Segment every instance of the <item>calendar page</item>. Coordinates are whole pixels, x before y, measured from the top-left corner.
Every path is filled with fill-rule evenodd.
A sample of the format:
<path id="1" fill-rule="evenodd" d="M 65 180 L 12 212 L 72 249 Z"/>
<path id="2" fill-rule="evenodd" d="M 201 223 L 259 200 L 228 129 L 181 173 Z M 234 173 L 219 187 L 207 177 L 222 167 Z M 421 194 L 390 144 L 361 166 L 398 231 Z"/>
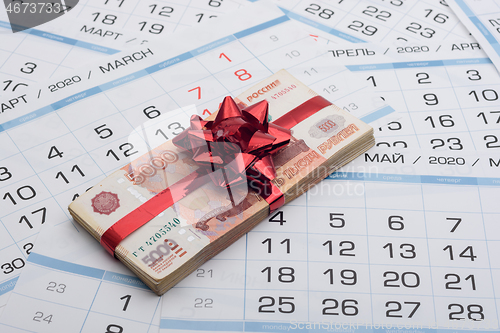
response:
<path id="1" fill-rule="evenodd" d="M 336 0 L 332 1 L 322 0 L 318 1 L 294 0 L 273 0 L 289 17 L 306 25 L 311 33 L 336 42 L 383 42 L 400 44 L 418 42 L 431 43 L 445 40 L 465 40 L 474 41 L 467 30 L 448 6 L 444 0 L 421 0 L 417 1 L 403 0 Z M 253 2 L 257 0 L 248 0 Z"/>
<path id="2" fill-rule="evenodd" d="M 33 246 L 35 238 L 42 225 L 63 223 L 69 216 L 66 210 L 69 203 L 108 174 L 151 149 L 179 134 L 188 124 L 188 116 L 195 113 L 206 117 L 216 110 L 225 95 L 235 95 L 284 67 L 303 82 L 333 102 L 366 122 L 379 126 L 388 122 L 396 112 L 372 92 L 366 84 L 358 80 L 344 67 L 332 66 L 328 55 L 318 49 L 311 37 L 272 4 L 263 2 L 250 5 L 242 11 L 214 22 L 202 28 L 183 31 L 159 44 L 152 44 L 129 50 L 75 71 L 68 75 L 27 89 L 26 103 L 17 104 L 0 114 L 0 157 L 0 212 L 5 246 L 1 249 L 0 302 L 5 304 Z M 0 105 L 10 105 L 11 97 L 0 99 Z M 94 246 L 106 256 L 105 252 L 96 242 Z"/>
<path id="3" fill-rule="evenodd" d="M 92 26 L 88 24 L 101 23 L 107 25 L 109 30 L 117 29 L 119 31 L 123 29 L 135 33 L 140 37 L 148 39 L 166 35 L 200 23 L 204 23 L 243 6 L 246 2 L 242 0 L 176 0 L 158 1 L 148 0 L 144 1 L 138 0 L 85 0 L 79 2 L 75 9 L 69 12 L 67 16 L 78 18 L 87 25 L 87 30 Z"/>
<path id="4" fill-rule="evenodd" d="M 492 158 L 471 154 L 406 150 L 402 153 L 378 146 L 331 175 L 305 194 L 274 213 L 231 247 L 202 266 L 163 296 L 160 332 L 395 332 L 416 332 L 499 331 L 500 281 L 500 209 L 498 205 L 500 156 Z"/>
<path id="5" fill-rule="evenodd" d="M 450 0 L 449 4 L 459 18 L 467 28 L 481 44 L 488 55 L 493 62 L 496 68 L 500 70 L 500 47 L 499 43 L 500 37 L 500 6 L 498 2 L 489 0 L 469 1 L 471 0 Z"/>
<path id="6" fill-rule="evenodd" d="M 61 17 L 42 25 L 20 32 L 12 33 L 5 8 L 0 8 L 0 34 L 2 41 L 0 45 L 0 96 L 15 91 L 18 103 L 23 103 L 26 97 L 23 91 L 30 83 L 42 81 L 80 66 L 90 61 L 95 61 L 129 47 L 145 43 L 151 39 L 158 39 L 181 28 L 202 23 L 240 7 L 241 3 L 234 0 L 179 1 L 157 3 L 153 1 L 124 0 L 104 0 L 100 1 L 80 1 L 76 7 Z"/>
<path id="7" fill-rule="evenodd" d="M 324 45 L 323 50 L 328 53 L 332 64 L 341 62 L 347 66 L 351 72 L 372 86 L 378 94 L 382 97 L 400 113 L 401 118 L 375 131 L 378 145 L 405 148 L 420 148 L 432 151 L 471 151 L 496 152 L 500 147 L 500 76 L 478 42 L 450 42 L 446 41 L 438 44 L 420 44 L 412 46 L 396 46 L 389 44 L 363 44 L 363 47 L 354 47 L 350 43 Z"/>
<path id="8" fill-rule="evenodd" d="M 37 239 L 37 252 L 31 253 L 21 276 L 17 282 L 18 290 L 9 298 L 9 305 L 2 314 L 0 325 L 1 332 L 17 332 L 17 328 L 34 332 L 104 332 L 108 333 L 129 332 L 158 332 L 160 316 L 161 299 L 148 288 L 141 280 L 114 258 L 102 254 L 96 242 L 87 231 L 72 221 L 66 221 L 58 224 L 45 226 Z M 12 263 L 12 269 L 18 269 L 22 259 L 15 259 Z"/>
<path id="9" fill-rule="evenodd" d="M 91 59 L 96 60 L 118 52 L 118 47 L 122 47 L 123 43 L 118 40 L 111 40 L 105 45 L 100 45 L 102 39 L 90 36 L 82 39 L 64 31 L 64 24 L 69 22 L 64 16 L 55 20 L 61 24 L 61 28 L 57 29 L 48 28 L 44 26 L 30 29 L 20 32 L 12 33 L 9 22 L 3 15 L 0 19 L 0 34 L 2 43 L 0 43 L 0 96 L 15 92 L 22 103 L 25 88 L 32 83 L 45 80 L 52 76 L 77 67 Z"/>

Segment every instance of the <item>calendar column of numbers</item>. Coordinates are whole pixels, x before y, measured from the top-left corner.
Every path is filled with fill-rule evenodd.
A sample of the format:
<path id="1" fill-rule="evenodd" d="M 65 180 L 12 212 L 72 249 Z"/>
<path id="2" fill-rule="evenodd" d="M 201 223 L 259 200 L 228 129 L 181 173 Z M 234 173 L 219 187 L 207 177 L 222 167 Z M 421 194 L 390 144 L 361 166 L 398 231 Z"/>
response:
<path id="1" fill-rule="evenodd" d="M 453 185 L 453 195 L 443 186 L 430 183 L 421 185 L 425 210 L 425 218 L 428 234 L 429 249 L 431 264 L 436 316 L 438 325 L 453 328 L 465 327 L 478 328 L 499 328 L 493 289 L 490 258 L 485 240 L 485 224 L 480 194 L 477 186 Z"/>
<path id="2" fill-rule="evenodd" d="M 279 209 L 262 222 L 247 235 L 246 285 L 245 302 L 245 319 L 258 322 L 278 321 L 282 322 L 299 321 L 307 321 L 309 304 L 308 299 L 308 275 L 309 269 L 307 259 L 308 254 L 307 221 L 305 197 L 301 196 L 286 206 Z"/>
<path id="3" fill-rule="evenodd" d="M 388 180 L 386 183 L 370 182 L 365 183 L 366 204 L 368 225 L 370 262 L 373 317 L 374 324 L 385 325 L 406 325 L 417 327 L 433 325 L 435 321 L 431 272 L 430 268 L 421 188 L 419 184 L 411 184 Z"/>
<path id="4" fill-rule="evenodd" d="M 344 325 L 357 324 L 372 318 L 371 311 L 370 281 L 369 256 L 367 237 L 367 225 L 365 205 L 364 188 L 362 183 L 338 180 L 325 180 L 307 192 L 308 229 L 309 295 L 309 322 L 319 322 L 340 323 Z"/>
<path id="5" fill-rule="evenodd" d="M 453 150 L 474 149 L 468 130 L 466 122 L 463 117 L 458 101 L 458 95 L 452 87 L 451 81 L 444 66 L 433 66 L 429 65 L 416 69 L 404 68 L 397 70 L 397 74 L 407 107 L 410 113 L 411 121 L 421 148 L 441 150 Z"/>
<path id="6" fill-rule="evenodd" d="M 390 122 L 385 126 L 374 128 L 374 133 L 377 138 L 377 146 L 387 147 L 410 148 L 419 148 L 419 143 L 415 133 L 415 129 L 412 125 L 409 111 L 409 107 L 404 98 L 396 71 L 391 68 L 384 70 L 380 68 L 373 70 L 359 70 L 354 66 L 350 68 L 362 80 L 367 82 L 373 88 L 377 95 L 390 104 L 394 109 L 398 111 L 398 119 Z"/>
<path id="7" fill-rule="evenodd" d="M 42 178 L 36 173 L 41 166 L 31 159 L 31 152 L 36 150 L 37 140 L 47 140 L 52 133 L 38 131 L 38 135 L 29 138 L 26 132 L 20 133 L 0 133 L 4 155 L 0 162 L 0 217 L 2 233 L 1 251 L 3 259 L 0 263 L 0 282 L 3 286 L 0 297 L 6 302 L 9 292 L 13 289 L 15 280 L 25 266 L 27 257 L 32 251 L 36 237 L 41 227 L 45 224 L 56 224 L 68 220 L 64 211 L 48 189 Z M 46 160 L 50 155 L 50 149 L 41 153 Z M 57 176 L 57 172 L 52 174 L 52 178 Z"/>
<path id="8" fill-rule="evenodd" d="M 500 77 L 488 59 L 481 60 L 476 61 L 479 63 L 459 67 L 459 70 L 455 70 L 450 66 L 447 71 L 457 96 L 460 107 L 468 129 L 470 133 L 471 140 L 476 150 L 494 152 L 500 147 L 500 130 L 498 126 L 500 122 L 500 112 L 497 112 L 500 105 L 500 85 L 498 84 Z"/>

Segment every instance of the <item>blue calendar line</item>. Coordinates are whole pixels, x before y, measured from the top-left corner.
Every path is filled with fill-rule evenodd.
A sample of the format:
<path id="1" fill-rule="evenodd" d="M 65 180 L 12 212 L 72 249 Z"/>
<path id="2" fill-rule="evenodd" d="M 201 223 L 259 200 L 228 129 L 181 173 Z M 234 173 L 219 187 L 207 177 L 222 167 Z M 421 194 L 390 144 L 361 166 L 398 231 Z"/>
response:
<path id="1" fill-rule="evenodd" d="M 370 123 L 375 121 L 381 118 L 394 112 L 396 111 L 390 106 L 388 105 L 384 107 L 365 116 L 360 119 L 362 121 L 366 123 Z"/>
<path id="2" fill-rule="evenodd" d="M 366 41 L 362 39 L 357 38 L 353 36 L 335 29 L 319 23 L 295 13 L 283 8 L 279 7 L 287 16 L 291 18 L 300 22 L 318 29 L 332 35 L 343 39 L 349 42 L 358 43 L 366 43 Z"/>
<path id="3" fill-rule="evenodd" d="M 433 184 L 462 185 L 498 186 L 500 186 L 500 178 L 492 178 L 466 177 L 444 176 L 411 175 L 385 174 L 380 173 L 362 172 L 357 173 L 355 172 L 342 172 L 336 171 L 328 176 L 327 179 L 338 180 L 371 181 L 391 182 L 408 183 Z"/>
<path id="4" fill-rule="evenodd" d="M 83 276 L 102 280 L 116 283 L 129 286 L 137 287 L 142 289 L 149 290 L 149 288 L 137 277 L 94 268 L 60 260 L 35 253 L 31 253 L 27 260 L 30 262 L 42 266 L 58 270 Z M 0 287 L 1 291 L 2 286 L 8 282 L 4 282 Z"/>
<path id="5" fill-rule="evenodd" d="M 240 332 L 244 330 L 244 322 L 240 321 L 205 321 L 183 320 L 179 320 L 161 319 L 160 325 L 160 329 L 190 330 L 200 330 L 220 332 L 229 331 L 240 331 Z"/>
<path id="6" fill-rule="evenodd" d="M 192 58 L 198 55 L 209 51 L 216 47 L 220 46 L 245 37 L 290 20 L 286 15 L 280 17 L 250 28 L 246 29 L 203 46 L 175 57 L 161 62 L 139 71 L 90 89 L 83 91 L 39 109 L 25 115 L 4 123 L 0 125 L 0 132 L 2 132 L 55 111 L 78 101 L 116 87 L 130 82 L 145 76 L 159 71 Z"/>
<path id="7" fill-rule="evenodd" d="M 18 275 L 17 277 L 16 277 L 1 284 L 0 285 L 0 296 L 13 290 L 19 277 Z"/>
<path id="8" fill-rule="evenodd" d="M 82 48 L 91 50 L 102 53 L 112 55 L 121 51 L 114 49 L 86 42 L 80 41 L 75 39 L 62 36 L 58 35 L 31 28 L 21 31 L 25 33 L 43 38 L 58 42 L 65 44 L 71 45 Z M 11 29 L 11 24 L 8 22 L 0 21 L 0 27 L 2 28 Z"/>
<path id="9" fill-rule="evenodd" d="M 457 5 L 461 8 L 471 21 L 478 29 L 483 35 L 491 45 L 497 54 L 500 55 L 500 46 L 497 40 L 491 34 L 488 30 L 467 5 L 463 0 L 456 0 Z"/>
<path id="10" fill-rule="evenodd" d="M 446 60 L 424 61 L 401 62 L 387 63 L 374 64 L 354 65 L 345 65 L 349 70 L 354 72 L 358 71 L 377 70 L 397 69 L 412 68 L 434 67 L 451 66 L 455 66 L 477 64 L 492 64 L 492 61 L 488 58 L 471 58 L 467 59 L 450 59 Z"/>

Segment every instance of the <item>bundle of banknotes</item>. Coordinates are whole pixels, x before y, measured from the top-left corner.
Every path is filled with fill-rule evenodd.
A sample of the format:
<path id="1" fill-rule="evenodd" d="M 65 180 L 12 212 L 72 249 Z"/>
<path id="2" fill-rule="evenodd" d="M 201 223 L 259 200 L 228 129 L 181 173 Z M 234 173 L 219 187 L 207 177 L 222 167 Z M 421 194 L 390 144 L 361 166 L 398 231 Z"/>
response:
<path id="1" fill-rule="evenodd" d="M 118 242 L 110 251 L 157 294 L 161 295 L 205 262 L 226 248 L 268 216 L 271 210 L 296 198 L 334 171 L 360 155 L 374 145 L 373 129 L 369 126 L 342 109 L 325 101 L 314 92 L 283 69 L 239 95 L 234 101 L 238 108 L 245 109 L 266 100 L 268 107 L 267 121 L 289 124 L 287 117 L 299 119 L 290 125 L 288 143 L 271 152 L 270 157 L 274 166 L 272 184 L 282 194 L 278 204 L 270 204 L 268 198 L 251 186 L 245 175 L 229 175 L 230 164 L 211 169 L 212 174 L 199 172 L 201 166 L 195 162 L 200 155 L 195 156 L 170 140 L 113 173 L 76 200 L 69 207 L 70 213 L 91 235 L 103 244 L 103 237 L 117 222 L 128 218 L 129 225 L 135 223 L 137 216 L 149 215 L 146 223 Z M 154 204 L 152 209 L 147 210 L 144 206 L 158 201 L 167 191 L 170 202 L 164 207 Z M 181 195 L 182 183 L 195 173 L 196 187 L 192 182 L 188 193 Z M 307 109 L 312 100 L 317 108 L 313 113 Z M 221 186 L 215 179 L 226 179 Z M 215 113 L 205 120 L 216 119 Z M 236 153 L 239 157 L 249 155 L 244 153 Z M 227 177 L 245 181 L 233 181 Z M 261 124 L 262 129 L 270 126 Z"/>

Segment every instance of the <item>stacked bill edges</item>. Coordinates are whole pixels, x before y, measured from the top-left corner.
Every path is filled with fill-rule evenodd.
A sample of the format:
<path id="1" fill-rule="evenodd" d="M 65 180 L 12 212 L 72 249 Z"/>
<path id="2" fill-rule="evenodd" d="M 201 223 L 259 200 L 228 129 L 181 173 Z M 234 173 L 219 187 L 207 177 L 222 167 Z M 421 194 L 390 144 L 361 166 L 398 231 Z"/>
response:
<path id="1" fill-rule="evenodd" d="M 229 189 L 215 185 L 207 175 L 207 180 L 193 192 L 177 202 L 124 239 L 116 248 L 115 257 L 121 261 L 158 295 L 163 294 L 204 263 L 236 241 L 269 215 L 269 204 L 246 185 L 233 186 Z M 373 128 L 336 106 L 330 104 L 293 127 L 290 143 L 272 155 L 277 176 L 272 182 L 283 192 L 286 204 L 299 196 L 337 169 L 351 161 L 374 145 Z M 195 171 L 198 167 L 187 153 L 168 141 L 113 173 L 70 204 L 69 210 L 74 219 L 80 224 L 98 241 L 107 229 L 120 219 L 163 190 Z M 249 106 L 265 99 L 269 104 L 269 119 L 278 119 L 289 111 L 318 95 L 283 69 L 238 96 L 235 100 L 241 107 Z"/>

